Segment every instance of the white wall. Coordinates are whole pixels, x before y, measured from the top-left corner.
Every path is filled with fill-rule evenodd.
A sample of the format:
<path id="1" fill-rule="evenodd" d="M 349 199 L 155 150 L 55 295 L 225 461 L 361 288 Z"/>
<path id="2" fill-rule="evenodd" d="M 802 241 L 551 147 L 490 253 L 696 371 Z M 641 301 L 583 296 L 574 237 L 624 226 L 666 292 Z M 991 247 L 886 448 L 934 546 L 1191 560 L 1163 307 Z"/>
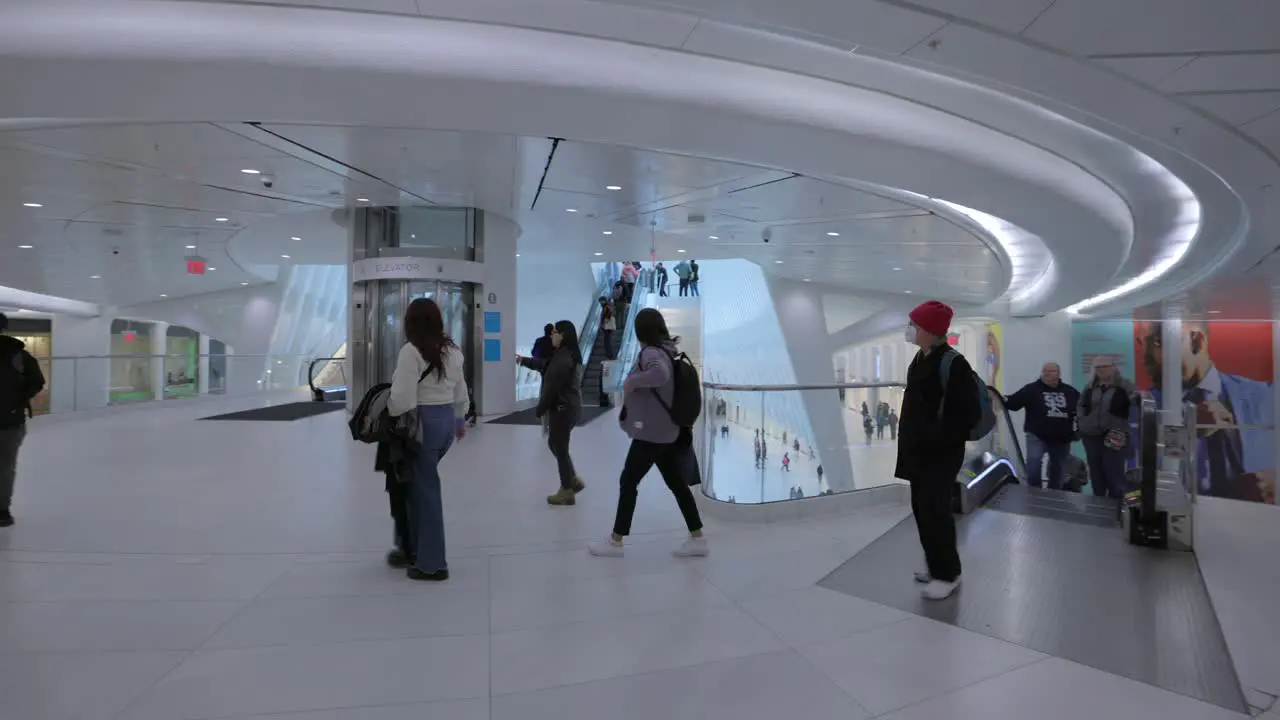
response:
<path id="1" fill-rule="evenodd" d="M 1009 393 L 1038 378 L 1043 363 L 1052 361 L 1060 364 L 1065 382 L 1079 387 L 1071 354 L 1071 318 L 1063 311 L 1041 317 L 1031 318 L 1014 318 L 1003 321 L 1004 346 L 1002 363 L 1004 371 L 1005 392 Z"/>
<path id="2" fill-rule="evenodd" d="M 96 360 L 56 360 L 52 362 L 50 383 L 51 391 L 50 401 L 51 413 L 107 406 L 110 381 L 110 360 Z M 110 331 L 112 319 L 106 316 L 83 318 L 66 315 L 55 315 L 52 320 L 52 348 L 55 357 L 102 356 L 110 353 Z"/>
<path id="3" fill-rule="evenodd" d="M 514 356 L 517 344 L 520 278 L 518 274 L 516 253 L 520 227 L 508 219 L 486 211 L 483 222 L 482 254 L 476 258 L 484 263 L 484 282 L 478 290 L 476 300 L 480 307 L 474 318 L 476 336 L 490 339 L 497 337 L 502 344 L 497 362 L 486 362 L 482 354 L 477 359 L 476 369 L 482 384 L 475 398 L 478 412 L 482 415 L 504 414 L 515 410 L 516 389 Z M 484 312 L 499 312 L 501 316 L 500 334 L 484 334 Z M 541 324 L 537 333 L 541 336 Z"/>
<path id="4" fill-rule="evenodd" d="M 589 263 L 570 264 L 543 261 L 527 255 L 516 260 L 517 305 L 516 310 L 515 350 L 528 354 L 535 340 L 542 335 L 545 324 L 568 319 L 580 328 L 587 315 L 595 296 L 596 285 Z"/>

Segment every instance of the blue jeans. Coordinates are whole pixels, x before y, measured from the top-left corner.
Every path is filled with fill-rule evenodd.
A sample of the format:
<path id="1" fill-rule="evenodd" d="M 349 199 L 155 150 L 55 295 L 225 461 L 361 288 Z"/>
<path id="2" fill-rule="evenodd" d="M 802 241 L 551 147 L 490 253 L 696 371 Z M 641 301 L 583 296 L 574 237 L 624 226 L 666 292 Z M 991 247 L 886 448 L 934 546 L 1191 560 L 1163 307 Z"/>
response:
<path id="1" fill-rule="evenodd" d="M 1035 487 L 1042 487 L 1042 472 L 1043 460 L 1047 454 L 1049 462 L 1048 475 L 1048 488 L 1056 490 L 1062 487 L 1064 476 L 1064 461 L 1070 450 L 1070 443 L 1047 443 L 1028 432 L 1025 436 L 1027 449 L 1027 461 L 1028 485 Z"/>
<path id="2" fill-rule="evenodd" d="M 417 409 L 422 437 L 420 452 L 414 463 L 409 502 L 410 532 L 414 548 L 414 567 L 429 573 L 447 569 L 441 488 L 438 464 L 452 445 L 455 432 L 455 413 L 452 405 L 421 405 Z"/>

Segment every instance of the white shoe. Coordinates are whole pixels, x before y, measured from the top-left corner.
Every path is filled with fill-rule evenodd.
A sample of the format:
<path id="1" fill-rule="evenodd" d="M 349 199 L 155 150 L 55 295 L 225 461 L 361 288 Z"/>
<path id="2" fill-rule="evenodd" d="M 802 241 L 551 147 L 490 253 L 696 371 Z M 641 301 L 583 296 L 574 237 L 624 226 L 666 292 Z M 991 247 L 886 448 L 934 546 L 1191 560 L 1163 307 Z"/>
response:
<path id="1" fill-rule="evenodd" d="M 948 582 L 932 579 L 924 586 L 921 593 L 923 598 L 930 600 L 942 600 L 951 596 L 960 585 L 960 579 L 958 576 L 954 582 Z"/>
<path id="2" fill-rule="evenodd" d="M 708 543 L 705 537 L 688 537 L 679 548 L 673 550 L 672 554 L 677 557 L 704 557 L 708 555 L 709 551 Z"/>
<path id="3" fill-rule="evenodd" d="M 922 570 L 914 572 L 914 582 L 922 584 L 926 584 L 930 582 L 932 578 L 927 570 Z"/>
<path id="4" fill-rule="evenodd" d="M 588 546 L 588 550 L 591 555 L 598 557 L 624 557 L 624 546 L 622 542 L 616 542 L 610 537 L 601 542 L 593 543 Z"/>

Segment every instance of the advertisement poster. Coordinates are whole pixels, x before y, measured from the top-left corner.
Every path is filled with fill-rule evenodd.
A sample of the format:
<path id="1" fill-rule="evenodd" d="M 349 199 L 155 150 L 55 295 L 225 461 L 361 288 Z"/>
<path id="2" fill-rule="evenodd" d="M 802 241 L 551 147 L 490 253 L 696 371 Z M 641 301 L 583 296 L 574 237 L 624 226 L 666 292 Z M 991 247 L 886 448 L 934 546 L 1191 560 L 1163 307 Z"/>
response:
<path id="1" fill-rule="evenodd" d="M 1092 377 L 1093 362 L 1099 355 L 1111 359 L 1122 377 L 1130 379 L 1135 378 L 1134 358 L 1133 321 L 1083 321 L 1072 323 L 1072 357 L 1074 377 L 1078 379 L 1077 386 L 1083 388 Z"/>
<path id="2" fill-rule="evenodd" d="M 998 392 L 1004 393 L 1003 374 L 1001 364 L 1003 341 L 1003 330 L 1000 323 L 991 323 L 986 326 L 986 351 L 984 357 L 982 373 L 983 380 L 989 387 L 994 389 Z"/>
<path id="3" fill-rule="evenodd" d="M 1199 494 L 1269 504 L 1276 504 L 1276 471 L 1273 448 L 1273 351 L 1271 323 L 1260 322 L 1183 322 L 1182 331 L 1181 393 L 1183 401 L 1196 404 L 1198 425 L 1196 454 Z M 1149 392 L 1161 403 L 1165 390 L 1162 386 L 1162 342 L 1159 322 L 1133 322 L 1132 344 L 1139 361 L 1134 377 L 1139 388 Z"/>

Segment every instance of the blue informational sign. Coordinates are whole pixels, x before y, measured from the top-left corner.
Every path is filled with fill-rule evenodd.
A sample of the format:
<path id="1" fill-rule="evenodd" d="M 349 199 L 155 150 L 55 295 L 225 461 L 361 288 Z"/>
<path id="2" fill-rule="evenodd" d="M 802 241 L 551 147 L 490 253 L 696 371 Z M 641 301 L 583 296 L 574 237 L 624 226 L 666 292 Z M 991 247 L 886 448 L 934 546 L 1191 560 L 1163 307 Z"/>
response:
<path id="1" fill-rule="evenodd" d="M 484 339 L 484 362 L 501 362 L 501 343 L 499 339 Z"/>
<path id="2" fill-rule="evenodd" d="M 501 313 L 494 311 L 486 311 L 484 314 L 484 332 L 487 334 L 495 334 L 501 332 Z"/>

